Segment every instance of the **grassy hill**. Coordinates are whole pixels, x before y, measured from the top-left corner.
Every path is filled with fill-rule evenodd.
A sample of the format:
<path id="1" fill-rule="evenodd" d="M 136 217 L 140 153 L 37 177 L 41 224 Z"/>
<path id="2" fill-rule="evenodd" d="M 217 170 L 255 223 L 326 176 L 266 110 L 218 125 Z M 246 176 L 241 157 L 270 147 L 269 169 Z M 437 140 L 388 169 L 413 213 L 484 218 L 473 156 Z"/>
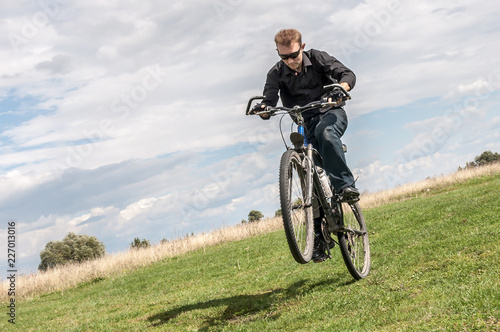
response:
<path id="1" fill-rule="evenodd" d="M 366 209 L 365 214 L 371 236 L 372 270 L 365 280 L 354 282 L 344 265 L 338 248 L 333 248 L 333 259 L 320 264 L 296 264 L 288 250 L 284 233 L 281 229 L 243 239 L 172 256 L 129 272 L 96 277 L 71 288 L 21 299 L 17 306 L 16 329 L 24 331 L 81 331 L 206 330 L 251 331 L 261 330 L 378 331 L 400 331 L 465 330 L 500 331 L 500 227 L 500 174 L 496 173 L 440 185 L 399 196 L 383 205 Z M 0 330 L 13 329 L 5 313 L 0 321 Z"/>

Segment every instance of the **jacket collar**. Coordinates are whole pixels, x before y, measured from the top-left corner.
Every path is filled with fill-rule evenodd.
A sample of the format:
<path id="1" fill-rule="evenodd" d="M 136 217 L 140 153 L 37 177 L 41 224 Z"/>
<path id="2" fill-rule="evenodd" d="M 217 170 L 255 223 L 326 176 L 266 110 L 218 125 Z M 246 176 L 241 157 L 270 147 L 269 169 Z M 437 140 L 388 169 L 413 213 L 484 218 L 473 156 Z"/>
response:
<path id="1" fill-rule="evenodd" d="M 309 58 L 309 54 L 304 51 L 302 52 L 303 56 L 303 66 L 302 71 L 306 71 L 306 67 L 312 66 L 312 64 Z M 284 67 L 285 75 L 296 75 L 296 72 L 288 67 L 283 61 L 282 59 L 281 61 Z"/>

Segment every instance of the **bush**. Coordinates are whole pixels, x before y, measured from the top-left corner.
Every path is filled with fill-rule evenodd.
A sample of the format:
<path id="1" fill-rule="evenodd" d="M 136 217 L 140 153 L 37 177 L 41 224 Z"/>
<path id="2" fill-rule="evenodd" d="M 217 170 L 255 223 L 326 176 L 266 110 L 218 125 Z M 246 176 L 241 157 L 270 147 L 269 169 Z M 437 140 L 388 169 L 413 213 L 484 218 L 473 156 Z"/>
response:
<path id="1" fill-rule="evenodd" d="M 91 260 L 105 255 L 105 247 L 103 243 L 97 240 L 96 236 L 80 235 L 69 232 L 62 241 L 51 241 L 47 243 L 44 250 L 40 254 L 41 262 L 38 268 L 39 270 L 43 271 L 56 266 L 74 262 L 80 263 L 84 261 Z"/>
<path id="2" fill-rule="evenodd" d="M 145 239 L 142 240 L 142 241 L 138 238 L 136 237 L 130 245 L 130 248 L 133 249 L 146 248 L 151 246 L 150 241 Z"/>
<path id="3" fill-rule="evenodd" d="M 264 216 L 261 211 L 253 210 L 249 213 L 248 218 L 248 222 L 253 222 L 258 221 L 264 217 Z"/>
<path id="4" fill-rule="evenodd" d="M 500 160 L 500 154 L 495 152 L 496 153 L 494 153 L 490 151 L 485 151 L 480 155 L 476 157 L 474 161 L 477 166 L 481 166 L 493 163 Z"/>

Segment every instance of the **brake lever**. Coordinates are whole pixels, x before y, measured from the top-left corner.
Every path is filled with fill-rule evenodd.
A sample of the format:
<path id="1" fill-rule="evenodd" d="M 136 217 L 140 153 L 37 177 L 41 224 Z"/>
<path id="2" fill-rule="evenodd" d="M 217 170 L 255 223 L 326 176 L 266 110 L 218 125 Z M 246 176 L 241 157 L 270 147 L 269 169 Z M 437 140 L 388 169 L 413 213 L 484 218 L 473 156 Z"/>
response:
<path id="1" fill-rule="evenodd" d="M 325 90 L 330 89 L 334 90 L 335 89 L 339 89 L 344 95 L 344 101 L 352 99 L 348 91 L 341 85 L 337 83 L 335 83 L 333 84 L 327 85 L 322 88 Z"/>

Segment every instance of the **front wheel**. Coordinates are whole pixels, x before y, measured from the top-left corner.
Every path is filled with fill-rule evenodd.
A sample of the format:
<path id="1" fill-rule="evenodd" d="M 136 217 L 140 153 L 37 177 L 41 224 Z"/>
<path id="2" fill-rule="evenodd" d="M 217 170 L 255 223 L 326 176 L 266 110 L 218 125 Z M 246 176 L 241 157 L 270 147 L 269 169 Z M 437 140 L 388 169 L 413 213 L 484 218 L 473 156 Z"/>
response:
<path id="1" fill-rule="evenodd" d="M 311 197 L 308 197 L 312 185 L 311 181 L 307 180 L 307 173 L 303 166 L 301 157 L 295 150 L 287 150 L 283 155 L 281 159 L 280 170 L 280 195 L 282 214 L 286 237 L 291 253 L 297 262 L 303 264 L 309 262 L 312 256 L 313 246 L 313 223 Z"/>
<path id="2" fill-rule="evenodd" d="M 370 251 L 367 227 L 359 204 L 357 203 L 342 203 L 342 210 L 344 227 L 344 231 L 338 233 L 339 246 L 345 263 L 352 276 L 357 280 L 365 278 L 369 274 L 371 264 Z"/>

